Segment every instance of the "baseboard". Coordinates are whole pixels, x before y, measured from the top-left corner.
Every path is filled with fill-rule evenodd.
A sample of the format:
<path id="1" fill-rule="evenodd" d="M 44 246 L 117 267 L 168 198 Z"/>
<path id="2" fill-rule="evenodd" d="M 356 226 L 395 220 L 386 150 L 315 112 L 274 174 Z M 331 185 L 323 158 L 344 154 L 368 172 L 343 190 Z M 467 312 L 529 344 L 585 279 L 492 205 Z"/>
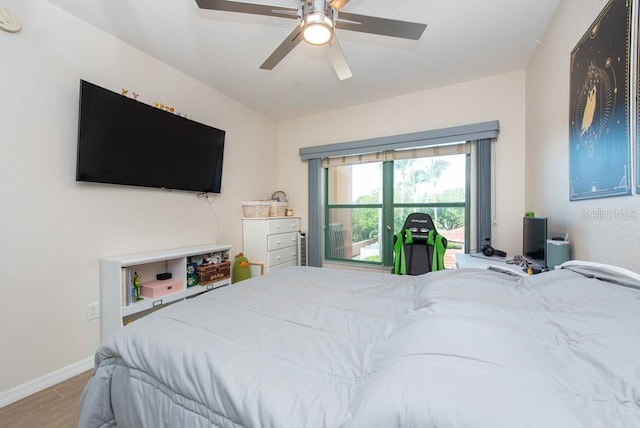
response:
<path id="1" fill-rule="evenodd" d="M 69 379 L 94 367 L 94 358 L 91 357 L 58 370 L 14 388 L 0 393 L 0 408 L 4 407 L 19 400 Z"/>

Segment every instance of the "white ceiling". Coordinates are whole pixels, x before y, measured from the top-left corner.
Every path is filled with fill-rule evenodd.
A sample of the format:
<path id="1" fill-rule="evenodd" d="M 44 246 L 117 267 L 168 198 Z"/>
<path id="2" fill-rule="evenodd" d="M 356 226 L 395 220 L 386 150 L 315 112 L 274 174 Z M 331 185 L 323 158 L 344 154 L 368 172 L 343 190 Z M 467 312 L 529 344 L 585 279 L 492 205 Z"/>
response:
<path id="1" fill-rule="evenodd" d="M 338 29 L 337 35 L 353 74 L 353 78 L 342 81 L 338 79 L 323 49 L 302 43 L 271 71 L 260 70 L 259 66 L 294 28 L 297 21 L 285 18 L 206 10 L 200 10 L 194 0 L 48 0 L 53 4 L 250 107 L 278 120 L 331 110 L 525 68 L 551 21 L 559 0 L 351 0 L 342 11 L 393 19 L 425 23 L 428 27 L 419 42 Z M 295 8 L 300 0 L 242 0 L 253 3 Z"/>

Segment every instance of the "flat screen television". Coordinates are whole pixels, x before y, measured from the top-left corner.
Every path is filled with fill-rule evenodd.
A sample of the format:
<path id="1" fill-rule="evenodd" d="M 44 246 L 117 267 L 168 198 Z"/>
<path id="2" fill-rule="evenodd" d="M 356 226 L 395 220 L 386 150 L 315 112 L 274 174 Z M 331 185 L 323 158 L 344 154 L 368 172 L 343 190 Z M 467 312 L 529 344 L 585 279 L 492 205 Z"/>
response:
<path id="1" fill-rule="evenodd" d="M 202 192 L 220 193 L 221 189 L 225 131 L 206 125 L 143 103 L 85 81 L 81 79 L 76 181 L 140 186 Z"/>
<path id="2" fill-rule="evenodd" d="M 539 217 L 523 217 L 523 256 L 531 261 L 535 262 L 542 268 L 546 268 L 546 252 L 547 230 L 547 218 Z"/>

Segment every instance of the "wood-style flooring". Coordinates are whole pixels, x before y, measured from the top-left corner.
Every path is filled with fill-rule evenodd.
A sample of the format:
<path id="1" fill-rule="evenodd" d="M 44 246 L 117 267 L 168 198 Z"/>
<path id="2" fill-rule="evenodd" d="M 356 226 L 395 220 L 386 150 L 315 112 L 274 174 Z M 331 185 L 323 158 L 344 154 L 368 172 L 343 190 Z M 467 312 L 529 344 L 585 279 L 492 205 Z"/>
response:
<path id="1" fill-rule="evenodd" d="M 0 427 L 7 428 L 32 428 L 36 427 L 57 428 L 72 428 L 78 426 L 78 404 L 80 396 L 91 375 L 91 371 L 87 371 L 59 384 L 53 386 L 0 409 Z"/>

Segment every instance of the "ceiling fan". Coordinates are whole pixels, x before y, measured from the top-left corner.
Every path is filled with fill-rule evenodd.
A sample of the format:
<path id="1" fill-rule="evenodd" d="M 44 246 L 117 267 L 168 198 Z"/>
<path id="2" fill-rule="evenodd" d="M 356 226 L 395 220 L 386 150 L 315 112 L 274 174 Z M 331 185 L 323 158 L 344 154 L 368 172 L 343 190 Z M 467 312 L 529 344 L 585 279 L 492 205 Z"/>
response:
<path id="1" fill-rule="evenodd" d="M 290 18 L 299 20 L 299 24 L 275 50 L 259 68 L 271 70 L 290 52 L 303 40 L 313 45 L 323 45 L 340 80 L 353 77 L 334 30 L 339 29 L 417 40 L 420 38 L 426 28 L 426 24 L 409 22 L 342 12 L 341 10 L 350 0 L 295 0 L 300 3 L 298 8 L 286 8 L 225 0 L 196 0 L 199 8 L 206 9 Z"/>

